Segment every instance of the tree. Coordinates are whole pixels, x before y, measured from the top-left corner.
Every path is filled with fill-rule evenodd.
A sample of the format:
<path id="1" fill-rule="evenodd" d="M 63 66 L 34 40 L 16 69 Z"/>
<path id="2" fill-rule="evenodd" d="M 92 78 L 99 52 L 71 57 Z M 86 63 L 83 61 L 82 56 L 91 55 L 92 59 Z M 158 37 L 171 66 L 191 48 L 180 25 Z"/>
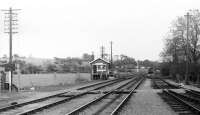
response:
<path id="1" fill-rule="evenodd" d="M 48 64 L 46 68 L 46 71 L 49 73 L 56 72 L 57 70 L 57 68 L 55 64 Z"/>
<path id="2" fill-rule="evenodd" d="M 93 60 L 93 56 L 87 53 L 84 53 L 82 57 L 82 58 L 84 61 L 88 61 L 88 62 Z"/>
<path id="3" fill-rule="evenodd" d="M 200 23 L 200 14 L 199 10 L 191 10 L 190 9 L 189 14 L 193 15 L 189 18 L 189 24 L 188 41 L 186 40 L 187 32 L 187 19 L 185 16 L 181 16 L 176 19 L 172 24 L 171 30 L 168 35 L 166 39 L 165 37 L 165 47 L 162 53 L 161 54 L 162 57 L 165 58 L 168 56 L 171 56 L 173 60 L 172 59 L 173 62 L 171 66 L 169 66 L 175 68 L 175 73 L 180 73 L 181 67 L 178 66 L 183 65 L 184 65 L 186 56 L 187 56 L 188 61 L 189 65 L 189 73 L 195 78 L 196 78 L 199 72 L 198 67 L 198 60 L 200 60 L 200 50 L 199 37 L 200 33 L 199 29 Z M 188 43 L 188 53 L 186 47 Z"/>
<path id="4" fill-rule="evenodd" d="M 120 54 L 121 59 L 119 60 L 114 61 L 113 63 L 114 67 L 118 68 L 120 72 L 121 71 L 126 71 L 130 69 L 134 69 L 135 68 L 137 64 L 134 58 L 130 57 L 127 56 L 122 54 L 121 56 Z"/>

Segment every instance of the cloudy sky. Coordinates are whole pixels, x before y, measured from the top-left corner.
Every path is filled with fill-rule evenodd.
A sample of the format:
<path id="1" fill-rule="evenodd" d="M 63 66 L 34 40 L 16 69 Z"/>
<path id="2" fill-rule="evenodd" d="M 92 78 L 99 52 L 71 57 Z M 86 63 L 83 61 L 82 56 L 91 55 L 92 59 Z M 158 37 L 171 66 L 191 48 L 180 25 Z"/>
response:
<path id="1" fill-rule="evenodd" d="M 200 0 L 0 0 L 0 9 L 7 9 L 10 7 L 20 9 L 18 17 L 19 22 L 18 29 L 18 34 L 13 35 L 13 41 L 14 53 L 24 56 L 29 56 L 46 58 L 61 57 L 79 57 L 84 53 L 90 53 L 93 51 L 99 57 L 100 46 L 104 45 L 107 53 L 109 53 L 110 47 L 109 41 L 114 41 L 113 50 L 114 55 L 124 54 L 135 58 L 136 59 L 142 59 L 159 60 L 159 54 L 164 46 L 163 38 L 169 30 L 170 24 L 177 16 L 182 16 L 190 9 L 200 8 Z M 4 54 L 8 54 L 8 35 L 4 33 L 4 12 L 0 11 L 0 57 Z"/>

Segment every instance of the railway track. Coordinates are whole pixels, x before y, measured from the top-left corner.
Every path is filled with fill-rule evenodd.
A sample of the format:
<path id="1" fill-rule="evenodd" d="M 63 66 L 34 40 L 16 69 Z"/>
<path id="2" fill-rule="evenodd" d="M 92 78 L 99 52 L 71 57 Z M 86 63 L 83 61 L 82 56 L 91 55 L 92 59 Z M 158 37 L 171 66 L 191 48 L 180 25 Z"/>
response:
<path id="1" fill-rule="evenodd" d="M 187 99 L 180 96 L 180 94 L 177 94 L 177 93 L 170 90 L 163 90 L 163 94 L 161 94 L 161 96 L 164 100 L 164 101 L 168 103 L 175 112 L 181 115 L 199 115 L 200 113 L 200 109 L 197 104 L 193 103 L 192 102 L 187 100 Z"/>
<path id="2" fill-rule="evenodd" d="M 124 106 L 128 101 L 131 97 L 135 91 L 144 80 L 144 77 L 142 80 L 135 84 L 134 88 L 130 91 L 130 92 L 123 100 L 112 112 L 111 115 L 118 115 L 121 111 Z"/>
<path id="3" fill-rule="evenodd" d="M 125 104 L 127 101 L 135 91 L 136 88 L 140 85 L 143 80 L 143 79 L 139 78 L 141 79 L 134 79 L 126 83 L 121 85 L 115 89 L 110 91 L 106 93 L 100 97 L 93 100 L 81 106 L 66 114 L 64 115 L 70 115 L 87 114 L 96 114 L 94 115 L 100 114 L 104 115 L 109 114 L 115 115 L 118 114 L 121 109 Z M 132 90 L 129 89 L 132 88 Z"/>
<path id="4" fill-rule="evenodd" d="M 173 85 L 167 82 L 162 79 L 153 79 L 153 87 L 157 89 L 179 89 L 182 87 L 175 85 Z"/>
<path id="5" fill-rule="evenodd" d="M 174 111 L 181 115 L 199 115 L 200 113 L 200 93 L 196 91 L 191 90 L 183 88 L 179 90 L 169 89 L 169 87 L 167 88 L 162 86 L 164 85 L 160 84 L 156 84 L 156 81 L 155 83 L 158 88 L 163 89 L 163 93 L 158 94 L 164 99 L 164 101 L 168 103 Z M 162 79 L 163 83 L 169 84 L 163 80 Z"/>
<path id="6" fill-rule="evenodd" d="M 185 89 L 186 93 L 187 94 L 196 98 L 200 98 L 200 92 L 193 90 Z"/>
<path id="7" fill-rule="evenodd" d="M 74 93 L 69 91 L 66 91 L 45 97 L 22 103 L 20 103 L 13 105 L 1 108 L 0 109 L 0 114 L 4 114 L 13 115 L 17 114 L 20 115 L 25 115 L 32 114 L 36 112 L 41 111 L 44 109 L 46 109 L 71 100 L 88 94 L 95 90 L 101 89 L 105 87 L 111 86 L 120 82 L 127 80 L 128 79 L 114 79 L 116 80 L 111 80 L 98 83 L 93 84 L 82 87 L 76 89 L 77 92 Z"/>

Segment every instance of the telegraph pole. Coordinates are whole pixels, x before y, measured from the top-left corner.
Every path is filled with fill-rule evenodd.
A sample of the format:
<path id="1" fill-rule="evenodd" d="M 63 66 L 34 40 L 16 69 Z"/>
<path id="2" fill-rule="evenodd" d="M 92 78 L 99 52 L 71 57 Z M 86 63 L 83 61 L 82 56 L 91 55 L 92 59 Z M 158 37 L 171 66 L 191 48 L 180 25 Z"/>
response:
<path id="1" fill-rule="evenodd" d="M 9 91 L 12 91 L 13 75 L 13 71 L 14 67 L 12 53 L 12 44 L 13 34 L 18 33 L 15 31 L 13 31 L 17 28 L 15 27 L 17 24 L 16 22 L 19 20 L 13 18 L 16 18 L 17 14 L 15 11 L 21 10 L 19 9 L 15 9 L 9 8 L 9 10 L 3 10 L 1 11 L 5 11 L 5 16 L 6 14 L 4 22 L 5 30 L 4 28 L 5 32 L 3 33 L 8 33 L 9 35 L 9 64 L 8 62 L 9 70 Z"/>
<path id="2" fill-rule="evenodd" d="M 105 50 L 104 46 L 101 46 L 101 58 L 104 59 L 104 50 Z"/>
<path id="3" fill-rule="evenodd" d="M 91 61 L 93 61 L 95 58 L 93 50 L 92 52 L 92 56 L 91 59 L 92 57 Z"/>
<path id="4" fill-rule="evenodd" d="M 186 71 L 185 80 L 185 84 L 188 84 L 188 80 L 189 66 L 189 48 L 188 44 L 189 34 L 189 19 L 191 15 L 190 15 L 188 11 L 186 16 L 185 14 L 187 22 L 187 31 L 186 35 L 187 33 L 186 44 Z"/>
<path id="5" fill-rule="evenodd" d="M 139 60 L 137 60 L 137 72 L 139 72 Z"/>
<path id="6" fill-rule="evenodd" d="M 112 54 L 113 56 L 112 51 L 112 46 L 113 42 L 112 41 L 110 42 L 111 48 L 111 53 L 110 66 L 112 71 L 113 65 L 113 61 Z"/>

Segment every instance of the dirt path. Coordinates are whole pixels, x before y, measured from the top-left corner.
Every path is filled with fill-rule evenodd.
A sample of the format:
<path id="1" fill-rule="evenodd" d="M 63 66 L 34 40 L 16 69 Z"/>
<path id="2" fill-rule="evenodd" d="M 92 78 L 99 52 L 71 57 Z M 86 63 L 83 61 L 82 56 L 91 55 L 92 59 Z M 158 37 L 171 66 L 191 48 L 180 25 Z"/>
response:
<path id="1" fill-rule="evenodd" d="M 128 103 L 124 108 L 120 114 L 123 115 L 177 115 L 160 97 L 156 94 L 161 90 L 158 90 L 152 89 L 151 85 L 151 81 L 150 79 L 146 79 L 142 85 L 141 85 L 137 91 L 138 92 L 134 94 Z"/>

